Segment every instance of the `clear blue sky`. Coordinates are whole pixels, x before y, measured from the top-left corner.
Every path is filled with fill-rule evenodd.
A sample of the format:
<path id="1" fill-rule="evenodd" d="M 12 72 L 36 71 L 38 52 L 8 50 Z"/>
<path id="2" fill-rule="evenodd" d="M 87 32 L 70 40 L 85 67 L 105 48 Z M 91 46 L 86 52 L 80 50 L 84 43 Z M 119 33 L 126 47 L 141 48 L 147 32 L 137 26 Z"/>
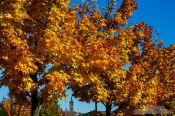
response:
<path id="1" fill-rule="evenodd" d="M 137 22 L 142 21 L 149 25 L 153 27 L 153 30 L 158 31 L 159 35 L 159 40 L 163 40 L 165 46 L 169 46 L 171 43 L 175 43 L 175 4 L 175 0 L 136 0 L 138 4 L 138 8 L 134 13 L 134 14 L 130 20 L 129 24 L 133 24 Z M 76 99 L 74 99 L 75 109 L 75 111 L 82 112 L 88 112 L 94 109 L 94 103 L 90 103 L 78 102 L 78 100 Z M 5 96 L 6 98 L 8 89 L 4 88 L 0 88 L 0 101 Z M 60 103 L 63 109 L 68 108 L 68 104 L 70 99 L 70 96 L 68 96 L 67 99 L 67 101 L 60 101 Z M 99 110 L 104 110 L 104 109 L 103 105 L 99 104 L 98 107 Z M 103 0 L 98 0 L 100 7 L 103 6 L 105 5 L 103 4 L 105 3 L 99 2 Z M 79 0 L 73 0 L 76 1 L 81 1 Z M 68 93 L 71 94 L 71 92 Z"/>

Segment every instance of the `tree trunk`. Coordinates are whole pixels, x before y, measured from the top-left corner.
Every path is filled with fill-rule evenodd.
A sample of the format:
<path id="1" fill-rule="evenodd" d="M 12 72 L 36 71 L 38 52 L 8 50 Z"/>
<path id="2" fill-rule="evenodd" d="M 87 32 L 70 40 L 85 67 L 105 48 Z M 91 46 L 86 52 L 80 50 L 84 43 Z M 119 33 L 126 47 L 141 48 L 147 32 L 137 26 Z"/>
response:
<path id="1" fill-rule="evenodd" d="M 35 90 L 31 93 L 31 97 L 32 107 L 32 113 L 31 111 L 32 115 L 33 116 L 34 115 L 36 108 L 37 110 L 38 104 L 38 99 L 37 94 L 37 90 Z"/>
<path id="2" fill-rule="evenodd" d="M 33 91 L 32 90 L 31 95 L 32 109 L 31 113 L 32 115 L 33 116 L 35 112 L 35 111 L 37 108 L 39 104 L 38 103 L 38 93 L 37 89 Z M 30 75 L 31 79 L 35 82 L 37 83 L 38 81 L 37 77 L 37 73 Z"/>
<path id="3" fill-rule="evenodd" d="M 111 106 L 112 108 L 111 104 L 108 104 L 107 102 L 106 107 L 106 116 L 111 116 Z"/>
<path id="4" fill-rule="evenodd" d="M 33 116 L 39 116 L 42 106 L 43 105 L 39 105 L 36 109 Z"/>
<path id="5" fill-rule="evenodd" d="M 97 102 L 95 102 L 95 110 L 97 116 Z"/>

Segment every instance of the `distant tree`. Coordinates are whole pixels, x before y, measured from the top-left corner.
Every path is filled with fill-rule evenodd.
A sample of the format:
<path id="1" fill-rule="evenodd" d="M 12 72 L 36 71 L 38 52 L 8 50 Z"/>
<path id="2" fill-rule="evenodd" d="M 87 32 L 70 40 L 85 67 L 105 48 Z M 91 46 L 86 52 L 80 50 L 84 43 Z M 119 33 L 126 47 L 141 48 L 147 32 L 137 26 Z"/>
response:
<path id="1" fill-rule="evenodd" d="M 62 112 L 58 102 L 58 98 L 56 97 L 54 97 L 51 101 L 43 105 L 42 107 L 39 115 L 42 116 L 62 116 Z"/>
<path id="2" fill-rule="evenodd" d="M 3 115 L 1 116 L 7 116 L 5 115 L 10 116 L 30 116 L 30 110 L 31 112 L 30 105 L 31 104 L 26 104 L 26 102 L 24 103 L 19 104 L 15 102 L 15 100 L 11 98 L 7 98 L 9 99 L 4 99 L 2 102 L 2 107 L 1 111 Z"/>

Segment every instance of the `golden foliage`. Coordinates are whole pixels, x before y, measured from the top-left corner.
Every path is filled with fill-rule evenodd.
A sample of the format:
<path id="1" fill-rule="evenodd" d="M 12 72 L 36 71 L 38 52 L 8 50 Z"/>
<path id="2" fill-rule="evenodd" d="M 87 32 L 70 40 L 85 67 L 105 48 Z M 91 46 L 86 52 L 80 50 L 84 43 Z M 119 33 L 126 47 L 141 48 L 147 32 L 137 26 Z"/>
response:
<path id="1" fill-rule="evenodd" d="M 24 101 L 33 95 L 38 90 L 41 94 L 34 96 L 41 102 L 45 102 L 52 98 L 53 93 L 57 93 L 58 97 L 63 97 L 65 94 L 65 89 L 68 85 L 73 91 L 75 96 L 84 101 L 91 101 L 102 102 L 107 105 L 112 106 L 112 104 L 120 107 L 123 103 L 127 102 L 129 111 L 141 104 L 151 104 L 158 105 L 174 96 L 175 91 L 174 78 L 174 60 L 175 48 L 173 44 L 171 47 L 163 48 L 160 42 L 158 46 L 151 40 L 152 34 L 152 29 L 144 23 L 136 23 L 135 25 L 127 27 L 128 20 L 132 15 L 137 6 L 135 0 L 123 0 L 121 6 L 116 11 L 112 17 L 111 14 L 102 15 L 104 14 L 96 8 L 94 4 L 83 2 L 83 4 L 69 8 L 70 0 L 8 0 L 0 2 L 0 68 L 5 70 L 1 79 L 1 84 L 8 86 L 12 94 L 16 96 L 18 100 Z M 48 71 L 48 65 L 50 65 L 50 69 Z M 108 11 L 107 13 L 112 13 L 112 11 Z M 8 105 L 6 105 L 6 109 L 8 110 Z"/>
<path id="2" fill-rule="evenodd" d="M 8 116 L 30 116 L 30 110 L 31 112 L 30 108 L 30 104 L 20 104 L 13 102 L 15 101 L 11 99 L 7 99 L 3 101 L 3 109 L 6 113 Z"/>

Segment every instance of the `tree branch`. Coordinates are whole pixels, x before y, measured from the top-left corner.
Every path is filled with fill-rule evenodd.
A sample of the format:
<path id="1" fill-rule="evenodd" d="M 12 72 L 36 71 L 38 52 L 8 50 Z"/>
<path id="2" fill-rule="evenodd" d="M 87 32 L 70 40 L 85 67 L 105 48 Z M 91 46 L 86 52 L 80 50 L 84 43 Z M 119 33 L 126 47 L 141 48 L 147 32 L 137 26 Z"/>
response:
<path id="1" fill-rule="evenodd" d="M 128 105 L 128 101 L 121 103 L 118 108 L 113 112 L 116 114 L 120 111 L 120 110 Z"/>

